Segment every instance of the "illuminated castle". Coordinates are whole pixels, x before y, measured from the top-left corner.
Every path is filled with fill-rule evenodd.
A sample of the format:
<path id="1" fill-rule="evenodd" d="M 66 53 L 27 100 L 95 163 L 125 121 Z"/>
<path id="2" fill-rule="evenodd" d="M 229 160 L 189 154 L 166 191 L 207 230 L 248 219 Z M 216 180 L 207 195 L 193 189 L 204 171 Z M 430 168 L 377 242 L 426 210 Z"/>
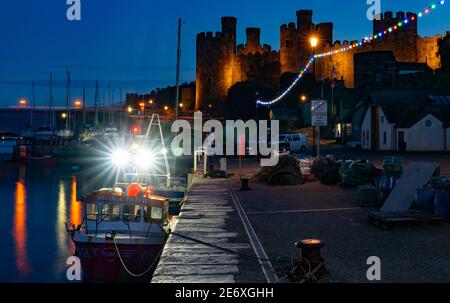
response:
<path id="1" fill-rule="evenodd" d="M 312 55 L 312 50 L 308 40 L 313 35 L 318 37 L 319 43 L 316 50 L 319 53 L 336 50 L 346 46 L 357 41 L 333 41 L 333 23 L 313 24 L 313 12 L 309 10 L 298 10 L 297 15 L 297 23 L 291 23 L 280 26 L 280 52 L 273 51 L 269 45 L 260 45 L 260 28 L 246 28 L 247 39 L 246 44 L 236 46 L 236 35 L 237 19 L 233 17 L 222 17 L 222 31 L 214 34 L 210 32 L 197 34 L 196 106 L 196 110 L 204 110 L 208 107 L 214 106 L 221 107 L 231 86 L 241 81 L 253 81 L 279 90 L 279 79 L 283 73 L 298 73 Z M 316 64 L 316 74 L 327 79 L 335 78 L 344 81 L 346 87 L 351 88 L 355 87 L 354 66 L 354 53 L 378 51 L 392 51 L 397 62 L 425 63 L 432 69 L 437 69 L 441 67 L 438 43 L 442 37 L 438 35 L 430 38 L 423 38 L 418 36 L 417 25 L 417 16 L 412 13 L 397 12 L 395 16 L 390 12 L 386 12 L 381 16 L 381 20 L 373 20 L 373 31 L 374 35 L 403 20 L 406 16 L 413 20 L 408 25 L 364 47 L 354 49 L 318 60 Z"/>

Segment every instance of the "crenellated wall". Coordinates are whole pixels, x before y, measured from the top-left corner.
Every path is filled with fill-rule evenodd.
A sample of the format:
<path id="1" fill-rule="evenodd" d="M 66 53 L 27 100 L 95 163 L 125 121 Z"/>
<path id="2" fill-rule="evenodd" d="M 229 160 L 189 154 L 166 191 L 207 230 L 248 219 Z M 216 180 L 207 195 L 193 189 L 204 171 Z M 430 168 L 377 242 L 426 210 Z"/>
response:
<path id="1" fill-rule="evenodd" d="M 201 33 L 197 35 L 197 51 L 196 110 L 206 110 L 209 104 L 215 104 L 214 109 L 222 109 L 229 89 L 238 82 L 248 80 L 257 82 L 277 89 L 279 88 L 280 68 L 280 60 L 278 52 L 272 50 L 270 45 L 261 45 L 260 40 L 260 28 L 246 28 L 247 39 L 246 44 L 236 46 L 236 31 L 237 19 L 230 17 L 224 17 L 222 20 L 222 32 L 218 32 L 214 35 L 211 33 Z"/>

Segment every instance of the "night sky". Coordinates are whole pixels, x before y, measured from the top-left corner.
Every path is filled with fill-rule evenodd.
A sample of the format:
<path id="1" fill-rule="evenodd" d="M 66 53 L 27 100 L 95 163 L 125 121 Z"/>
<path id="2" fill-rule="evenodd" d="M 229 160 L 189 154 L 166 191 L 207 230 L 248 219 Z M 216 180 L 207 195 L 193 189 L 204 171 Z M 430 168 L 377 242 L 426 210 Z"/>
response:
<path id="1" fill-rule="evenodd" d="M 109 84 L 113 87 L 117 102 L 120 88 L 125 92 L 147 92 L 154 88 L 175 84 L 175 75 L 178 16 L 184 19 L 182 42 L 182 81 L 195 81 L 195 38 L 198 31 L 220 31 L 220 17 L 225 15 L 238 17 L 238 43 L 245 43 L 245 27 L 261 27 L 261 42 L 269 44 L 275 49 L 279 50 L 279 29 L 281 24 L 296 21 L 296 9 L 314 9 L 314 23 L 332 21 L 335 25 L 334 40 L 350 40 L 359 39 L 371 33 L 371 23 L 366 16 L 368 6 L 365 0 L 338 1 L 334 0 L 244 0 L 210 1 L 204 0 L 163 1 L 145 0 L 82 0 L 82 21 L 70 22 L 66 19 L 66 0 L 13 0 L 0 3 L 0 107 L 15 105 L 21 97 L 30 98 L 32 80 L 37 84 L 37 105 L 47 105 L 49 72 L 54 72 L 55 102 L 59 105 L 65 104 L 65 69 L 69 64 L 72 75 L 72 99 L 80 96 L 82 87 L 86 85 L 88 105 L 93 102 L 95 80 L 99 80 L 102 89 L 101 98 L 105 92 L 105 87 Z M 450 30 L 450 2 L 419 22 L 419 34 L 425 37 Z M 382 0 L 382 11 L 397 10 L 418 12 L 433 0 Z"/>

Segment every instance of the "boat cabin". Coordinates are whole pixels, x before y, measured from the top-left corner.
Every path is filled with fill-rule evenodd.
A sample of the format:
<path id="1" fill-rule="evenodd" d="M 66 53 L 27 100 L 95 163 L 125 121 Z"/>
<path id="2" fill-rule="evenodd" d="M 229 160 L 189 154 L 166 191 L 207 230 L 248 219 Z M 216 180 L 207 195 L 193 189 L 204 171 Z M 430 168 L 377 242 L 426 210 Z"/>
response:
<path id="1" fill-rule="evenodd" d="M 94 234 L 114 231 L 126 233 L 132 235 L 142 235 L 142 233 L 148 234 L 152 225 L 154 225 L 154 229 L 157 230 L 165 226 L 168 222 L 168 210 L 169 204 L 168 199 L 157 196 L 134 196 L 124 195 L 120 192 L 109 191 L 105 192 L 97 192 L 83 199 L 84 207 L 84 220 L 87 234 Z"/>

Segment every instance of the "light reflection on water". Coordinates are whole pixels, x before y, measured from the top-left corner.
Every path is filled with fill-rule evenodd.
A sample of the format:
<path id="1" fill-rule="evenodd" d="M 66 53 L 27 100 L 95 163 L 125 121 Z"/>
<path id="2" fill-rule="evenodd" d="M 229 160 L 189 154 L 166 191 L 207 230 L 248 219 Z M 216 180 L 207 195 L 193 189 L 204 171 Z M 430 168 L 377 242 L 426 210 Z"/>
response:
<path id="1" fill-rule="evenodd" d="M 16 183 L 15 200 L 15 206 L 13 228 L 13 236 L 15 240 L 15 246 L 16 266 L 20 274 L 20 276 L 24 276 L 29 273 L 31 269 L 28 261 L 27 240 L 26 222 L 27 218 L 26 191 L 24 180 L 20 180 Z"/>
<path id="2" fill-rule="evenodd" d="M 74 246 L 66 231 L 66 225 L 81 224 L 82 218 L 82 207 L 76 194 L 84 194 L 98 187 L 103 187 L 109 184 L 108 178 L 104 178 L 98 184 L 93 184 L 90 176 L 96 172 L 68 167 L 45 167 L 38 165 L 21 165 L 0 163 L 0 238 L 2 243 L 0 251 L 0 282 L 66 282 L 65 276 L 66 270 L 66 258 L 74 254 Z"/>

